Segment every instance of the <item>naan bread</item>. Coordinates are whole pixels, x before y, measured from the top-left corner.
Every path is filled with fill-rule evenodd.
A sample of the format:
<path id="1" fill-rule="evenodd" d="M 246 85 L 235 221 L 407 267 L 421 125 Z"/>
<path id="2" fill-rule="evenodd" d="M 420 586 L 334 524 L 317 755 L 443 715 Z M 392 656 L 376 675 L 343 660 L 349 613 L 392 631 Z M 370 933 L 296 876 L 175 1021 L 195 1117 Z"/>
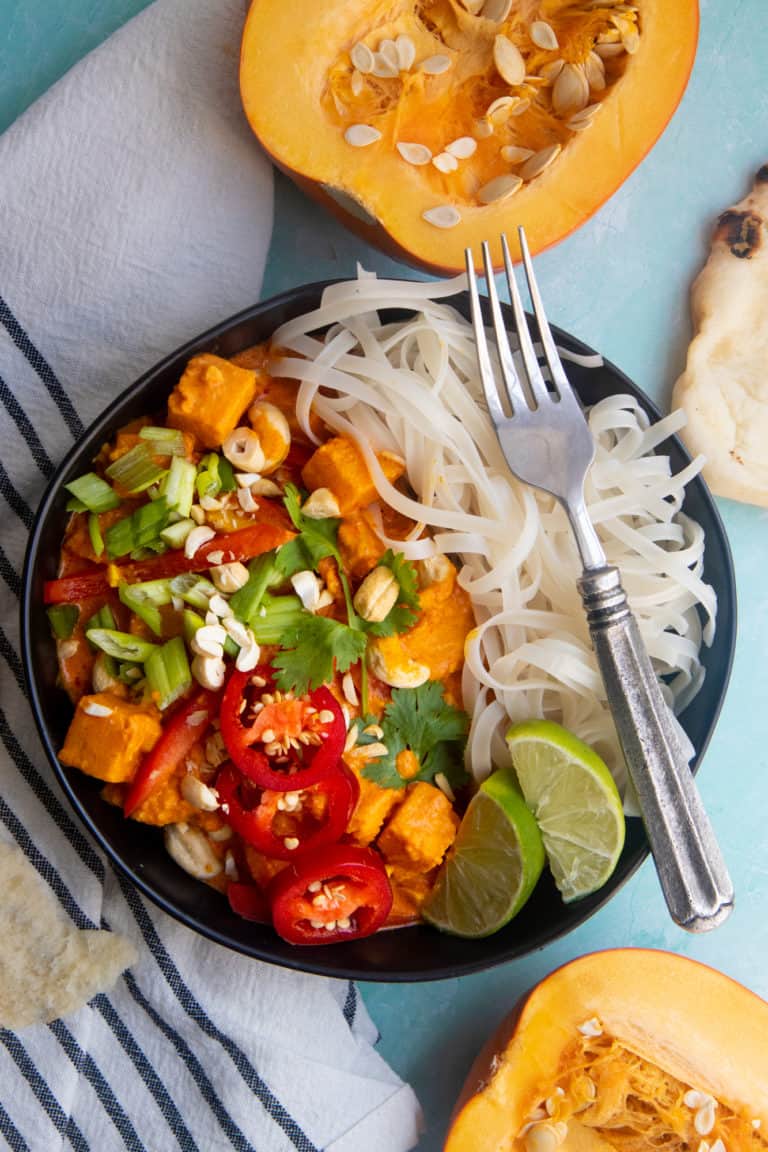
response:
<path id="1" fill-rule="evenodd" d="M 132 942 L 119 934 L 101 930 L 79 930 L 66 918 L 53 894 L 20 849 L 13 845 L 0 842 L 0 884 L 2 891 L 0 902 L 0 1028 L 18 1029 L 37 1023 L 48 1022 L 74 1012 L 98 993 L 109 989 L 124 969 L 136 961 L 137 954 Z"/>
<path id="2" fill-rule="evenodd" d="M 768 163 L 758 170 L 752 192 L 743 200 L 720 216 L 714 235 L 709 259 L 692 287 L 692 313 L 695 335 L 689 348 L 686 369 L 675 385 L 672 406 L 685 409 L 688 424 L 681 434 L 690 452 L 707 456 L 704 476 L 715 494 L 768 507 L 768 284 Z"/>

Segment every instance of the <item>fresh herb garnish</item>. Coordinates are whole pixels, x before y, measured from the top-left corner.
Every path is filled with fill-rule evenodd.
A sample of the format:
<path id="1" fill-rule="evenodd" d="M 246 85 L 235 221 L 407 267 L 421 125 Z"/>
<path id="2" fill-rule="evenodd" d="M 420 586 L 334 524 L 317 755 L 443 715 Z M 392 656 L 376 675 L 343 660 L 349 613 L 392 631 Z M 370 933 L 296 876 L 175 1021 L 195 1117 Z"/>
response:
<path id="1" fill-rule="evenodd" d="M 469 715 L 444 701 L 444 685 L 436 681 L 429 681 L 417 688 L 393 689 L 391 702 L 385 710 L 380 724 L 383 734 L 381 741 L 387 748 L 387 755 L 368 761 L 362 771 L 366 778 L 385 788 L 402 788 L 415 781 L 433 782 L 436 775 L 443 774 L 452 787 L 458 787 L 467 781 L 463 761 L 464 746 L 469 725 Z M 414 753 L 420 764 L 419 772 L 407 779 L 400 775 L 396 764 L 398 753 L 408 749 Z M 370 743 L 361 729 L 376 720 L 366 718 L 362 723 L 358 744 Z"/>
<path id="2" fill-rule="evenodd" d="M 342 674 L 365 656 L 366 638 L 364 633 L 341 622 L 307 612 L 302 614 L 301 624 L 286 630 L 282 643 L 282 650 L 274 657 L 272 664 L 276 672 L 276 685 L 283 691 L 292 690 L 301 695 L 333 679 L 335 670 Z"/>

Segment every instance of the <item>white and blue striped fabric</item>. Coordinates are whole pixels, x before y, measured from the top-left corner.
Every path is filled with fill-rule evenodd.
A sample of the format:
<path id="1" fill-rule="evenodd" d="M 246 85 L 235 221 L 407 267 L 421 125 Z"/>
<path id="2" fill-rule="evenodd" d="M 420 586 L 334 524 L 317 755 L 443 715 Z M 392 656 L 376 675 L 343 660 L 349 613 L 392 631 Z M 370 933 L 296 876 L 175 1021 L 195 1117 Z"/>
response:
<path id="1" fill-rule="evenodd" d="M 404 1152 L 417 1142 L 421 1116 L 414 1095 L 374 1051 L 376 1032 L 353 984 L 292 973 L 245 959 L 200 938 L 152 906 L 103 858 L 73 817 L 44 758 L 25 698 L 16 619 L 25 542 L 41 493 L 55 466 L 105 404 L 134 378 L 179 343 L 258 299 L 271 228 L 272 174 L 245 127 L 236 91 L 236 60 L 244 6 L 237 0 L 159 0 L 65 77 L 0 139 L 0 838 L 20 846 L 76 926 L 117 930 L 133 940 L 141 958 L 115 985 L 70 1017 L 15 1033 L 0 1030 L 0 1147 L 19 1152 L 113 1152 L 213 1152 L 220 1149 L 262 1152 Z"/>

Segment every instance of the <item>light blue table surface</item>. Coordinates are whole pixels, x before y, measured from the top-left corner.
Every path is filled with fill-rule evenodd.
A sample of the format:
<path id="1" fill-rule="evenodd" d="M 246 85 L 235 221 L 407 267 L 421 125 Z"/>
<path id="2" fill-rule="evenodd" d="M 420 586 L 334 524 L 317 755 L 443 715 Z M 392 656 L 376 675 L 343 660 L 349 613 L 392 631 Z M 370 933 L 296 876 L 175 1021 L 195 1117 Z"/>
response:
<path id="1" fill-rule="evenodd" d="M 380 1051 L 417 1090 L 429 1124 L 419 1152 L 437 1152 L 462 1079 L 483 1039 L 522 991 L 562 962 L 595 949 L 633 944 L 678 951 L 723 970 L 768 999 L 768 832 L 766 825 L 768 714 L 768 535 L 765 511 L 728 501 L 719 501 L 735 557 L 741 621 L 730 693 L 697 780 L 729 863 L 737 894 L 736 910 L 725 925 L 710 935 L 689 937 L 669 921 L 651 862 L 647 862 L 607 907 L 569 937 L 528 958 L 482 975 L 423 985 L 365 985 L 364 998 L 381 1031 Z M 703 0 L 700 41 L 694 72 L 679 111 L 649 157 L 603 209 L 571 237 L 537 260 L 538 275 L 552 320 L 605 354 L 666 408 L 690 335 L 688 304 L 690 284 L 706 257 L 709 232 L 718 213 L 745 195 L 755 170 L 768 159 L 768 13 L 767 0 Z M 63 72 L 145 4 L 145 0 L 0 0 L 0 131 Z M 356 260 L 382 273 L 415 275 L 360 244 L 278 176 L 275 230 L 263 294 L 267 295 L 312 279 L 353 274 Z"/>

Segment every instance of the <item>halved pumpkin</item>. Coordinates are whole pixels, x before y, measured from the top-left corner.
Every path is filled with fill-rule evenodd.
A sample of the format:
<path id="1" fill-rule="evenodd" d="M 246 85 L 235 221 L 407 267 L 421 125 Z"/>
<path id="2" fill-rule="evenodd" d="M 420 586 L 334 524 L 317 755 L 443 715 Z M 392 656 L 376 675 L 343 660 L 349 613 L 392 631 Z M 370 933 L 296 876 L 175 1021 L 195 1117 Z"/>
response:
<path id="1" fill-rule="evenodd" d="M 762 1152 L 768 1148 L 768 1005 L 744 987 L 709 967 L 675 954 L 652 950 L 626 949 L 589 954 L 557 970 L 531 991 L 504 1023 L 474 1063 L 445 1142 L 445 1152 L 571 1152 L 608 1152 L 663 1148 L 665 1152 Z"/>
<path id="2" fill-rule="evenodd" d="M 681 99 L 693 63 L 698 31 L 698 0 L 376 0 L 253 0 L 243 36 L 240 76 L 244 109 L 255 134 L 280 168 L 363 237 L 401 259 L 439 273 L 464 268 L 464 249 L 489 239 L 496 267 L 501 264 L 499 234 L 524 224 L 533 252 L 550 246 L 582 223 L 619 187 L 657 140 Z"/>

